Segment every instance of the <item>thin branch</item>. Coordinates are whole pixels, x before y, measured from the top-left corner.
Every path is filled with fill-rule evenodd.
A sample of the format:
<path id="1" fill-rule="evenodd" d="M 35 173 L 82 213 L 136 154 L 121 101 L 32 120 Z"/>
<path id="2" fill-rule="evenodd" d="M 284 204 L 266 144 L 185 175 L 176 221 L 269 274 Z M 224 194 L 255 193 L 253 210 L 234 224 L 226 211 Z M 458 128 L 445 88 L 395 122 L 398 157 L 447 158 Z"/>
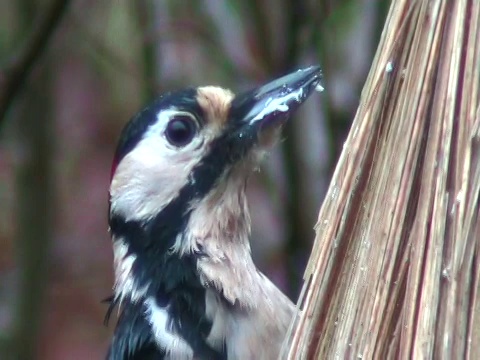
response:
<path id="1" fill-rule="evenodd" d="M 142 101 L 146 102 L 153 98 L 155 94 L 156 81 L 159 71 L 156 60 L 156 52 L 159 51 L 156 41 L 144 41 L 142 43 L 141 53 L 142 61 L 142 71 L 143 75 L 142 90 L 143 92 Z M 154 15 L 154 10 L 153 3 L 148 0 L 139 0 L 134 3 L 136 14 L 136 21 L 142 35 L 143 39 L 147 39 L 148 35 L 152 33 L 154 21 L 153 17 Z"/>
<path id="2" fill-rule="evenodd" d="M 18 54 L 12 58 L 6 66 L 0 70 L 0 129 L 1 129 L 7 112 L 11 104 L 29 75 L 35 63 L 39 58 L 45 49 L 55 30 L 66 12 L 70 0 L 54 0 L 47 11 L 45 12 L 40 20 L 36 29 L 32 31 L 24 46 Z"/>

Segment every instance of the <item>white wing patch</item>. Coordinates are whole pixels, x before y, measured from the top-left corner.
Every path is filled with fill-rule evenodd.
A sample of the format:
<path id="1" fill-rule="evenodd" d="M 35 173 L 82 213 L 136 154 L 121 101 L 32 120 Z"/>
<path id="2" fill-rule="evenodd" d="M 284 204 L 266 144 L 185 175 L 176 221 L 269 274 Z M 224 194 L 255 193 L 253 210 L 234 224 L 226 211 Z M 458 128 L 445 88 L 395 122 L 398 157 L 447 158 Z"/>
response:
<path id="1" fill-rule="evenodd" d="M 128 254 L 128 245 L 121 239 L 113 239 L 114 264 L 115 272 L 115 282 L 114 289 L 116 298 L 119 298 L 120 303 L 126 298 L 130 298 L 134 303 L 146 295 L 148 289 L 148 285 L 139 289 L 136 284 L 132 269 L 137 257 L 135 254 Z"/>
<path id="2" fill-rule="evenodd" d="M 145 301 L 145 305 L 147 308 L 146 313 L 146 317 L 150 324 L 151 324 L 153 333 L 158 346 L 166 351 L 166 358 L 170 360 L 186 360 L 193 359 L 193 351 L 186 341 L 177 334 L 171 332 L 168 328 L 169 315 L 168 310 L 168 306 L 164 308 L 158 306 L 153 298 L 150 298 Z"/>

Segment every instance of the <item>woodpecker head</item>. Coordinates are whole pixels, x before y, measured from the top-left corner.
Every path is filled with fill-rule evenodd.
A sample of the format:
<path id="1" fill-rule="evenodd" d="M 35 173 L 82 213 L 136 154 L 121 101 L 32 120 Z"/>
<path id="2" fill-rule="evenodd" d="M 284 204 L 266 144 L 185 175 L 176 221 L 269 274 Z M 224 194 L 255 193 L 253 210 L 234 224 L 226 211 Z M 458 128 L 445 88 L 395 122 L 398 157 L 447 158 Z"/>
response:
<path id="1" fill-rule="evenodd" d="M 227 303 L 249 305 L 242 298 L 242 294 L 252 295 L 241 285 L 242 281 L 255 281 L 234 267 L 252 267 L 251 277 L 258 275 L 251 260 L 248 240 L 250 223 L 244 191 L 247 177 L 257 165 L 261 156 L 277 137 L 282 124 L 308 97 L 319 84 L 322 73 L 318 67 L 311 67 L 295 72 L 252 90 L 236 95 L 225 89 L 209 86 L 183 90 L 163 95 L 136 115 L 123 130 L 115 155 L 111 174 L 109 222 L 113 239 L 115 260 L 115 298 L 119 301 L 126 300 L 137 303 L 153 297 L 158 306 L 169 311 L 168 318 L 181 317 L 175 331 L 193 347 L 190 333 L 181 333 L 188 322 L 195 323 L 195 331 L 209 333 L 212 322 L 207 322 L 203 331 L 201 319 L 208 319 L 208 306 L 205 302 L 205 289 L 211 287 L 217 289 Z M 233 270 L 223 273 L 220 265 Z"/>
<path id="2" fill-rule="evenodd" d="M 116 151 L 111 172 L 110 211 L 112 215 L 119 215 L 128 220 L 147 221 L 157 215 L 161 209 L 167 206 L 181 194 L 184 201 L 190 203 L 204 196 L 214 188 L 231 179 L 232 174 L 248 176 L 248 167 L 255 167 L 259 157 L 275 139 L 283 123 L 307 98 L 320 81 L 321 74 L 318 67 L 311 67 L 288 75 L 255 89 L 236 96 L 228 90 L 211 86 L 192 88 L 166 94 L 139 112 L 124 128 Z M 235 171 L 239 166 L 243 169 L 240 173 Z"/>

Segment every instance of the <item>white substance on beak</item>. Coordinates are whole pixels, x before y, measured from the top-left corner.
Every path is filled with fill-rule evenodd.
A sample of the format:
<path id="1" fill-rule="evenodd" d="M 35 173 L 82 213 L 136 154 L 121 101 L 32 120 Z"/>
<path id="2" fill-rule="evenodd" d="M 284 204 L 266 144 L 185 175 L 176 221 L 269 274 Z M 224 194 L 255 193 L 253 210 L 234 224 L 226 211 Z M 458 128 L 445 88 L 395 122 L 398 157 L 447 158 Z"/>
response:
<path id="1" fill-rule="evenodd" d="M 324 91 L 325 89 L 320 82 L 315 86 L 315 91 L 316 91 L 320 93 Z"/>
<path id="2" fill-rule="evenodd" d="M 289 112 L 289 107 L 287 103 L 292 100 L 296 101 L 297 103 L 300 102 L 303 96 L 303 88 L 299 88 L 299 89 L 288 94 L 282 97 L 276 98 L 270 98 L 266 103 L 263 109 L 250 121 L 250 125 L 265 118 L 268 114 L 272 114 L 276 111 L 285 112 Z"/>

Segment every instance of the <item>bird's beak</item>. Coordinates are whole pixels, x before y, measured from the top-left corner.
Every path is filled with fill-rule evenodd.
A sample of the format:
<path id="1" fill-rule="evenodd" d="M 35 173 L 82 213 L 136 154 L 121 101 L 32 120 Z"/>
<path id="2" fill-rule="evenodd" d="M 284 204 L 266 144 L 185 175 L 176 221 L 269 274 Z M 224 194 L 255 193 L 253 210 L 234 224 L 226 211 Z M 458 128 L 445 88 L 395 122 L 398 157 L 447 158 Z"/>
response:
<path id="1" fill-rule="evenodd" d="M 266 132 L 271 133 L 265 129 L 274 129 L 279 128 L 288 118 L 311 94 L 316 89 L 322 90 L 320 83 L 322 74 L 319 66 L 314 66 L 299 70 L 277 79 L 257 88 L 238 95 L 233 99 L 230 110 L 230 118 L 236 129 L 237 136 L 255 141 L 261 134 Z"/>

